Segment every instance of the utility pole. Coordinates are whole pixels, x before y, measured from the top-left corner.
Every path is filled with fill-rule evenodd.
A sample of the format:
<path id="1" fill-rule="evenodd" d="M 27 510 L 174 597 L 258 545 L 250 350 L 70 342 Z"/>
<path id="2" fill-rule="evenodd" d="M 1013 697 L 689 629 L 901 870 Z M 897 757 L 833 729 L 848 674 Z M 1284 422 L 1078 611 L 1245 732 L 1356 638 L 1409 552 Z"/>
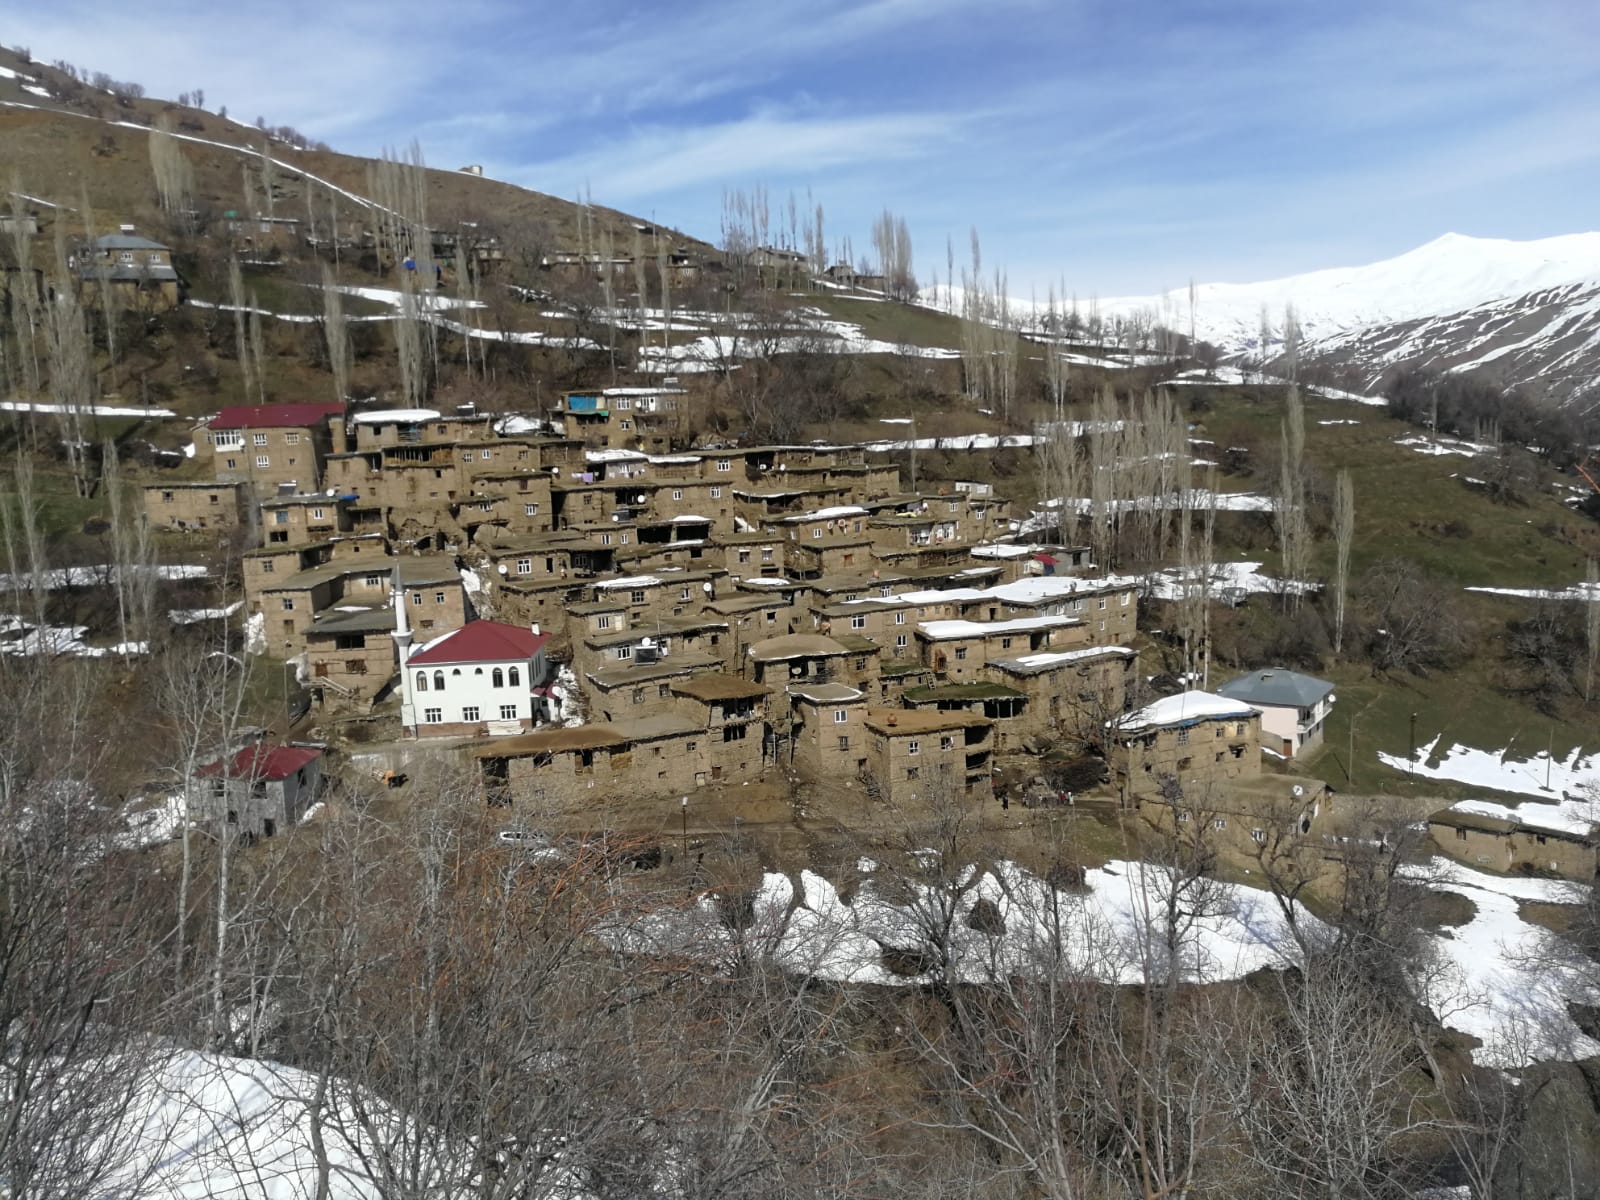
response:
<path id="1" fill-rule="evenodd" d="M 1410 715 L 1410 728 L 1408 754 L 1408 761 L 1415 760 L 1416 728 L 1417 713 L 1413 711 Z"/>

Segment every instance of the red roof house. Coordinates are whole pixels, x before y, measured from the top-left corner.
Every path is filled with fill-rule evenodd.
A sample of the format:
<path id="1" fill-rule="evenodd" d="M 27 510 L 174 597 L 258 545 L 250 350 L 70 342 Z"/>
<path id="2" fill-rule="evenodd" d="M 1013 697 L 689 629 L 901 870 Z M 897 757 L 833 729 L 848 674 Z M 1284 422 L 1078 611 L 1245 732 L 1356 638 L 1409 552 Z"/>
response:
<path id="1" fill-rule="evenodd" d="M 312 428 L 320 425 L 330 417 L 344 415 L 346 404 L 334 402 L 303 402 L 282 404 L 228 406 L 208 423 L 207 427 L 214 430 L 225 430 L 255 428 Z"/>
<path id="2" fill-rule="evenodd" d="M 285 779 L 321 757 L 322 751 L 314 747 L 292 746 L 275 746 L 264 743 L 254 743 L 243 748 L 226 764 L 220 760 L 198 769 L 197 774 L 204 777 L 215 775 L 225 770 L 229 778 L 257 780 L 271 782 Z"/>
<path id="3" fill-rule="evenodd" d="M 484 620 L 471 622 L 420 647 L 407 660 L 407 666 L 422 666 L 531 660 L 550 638 L 549 634 L 536 634 L 528 627 Z"/>

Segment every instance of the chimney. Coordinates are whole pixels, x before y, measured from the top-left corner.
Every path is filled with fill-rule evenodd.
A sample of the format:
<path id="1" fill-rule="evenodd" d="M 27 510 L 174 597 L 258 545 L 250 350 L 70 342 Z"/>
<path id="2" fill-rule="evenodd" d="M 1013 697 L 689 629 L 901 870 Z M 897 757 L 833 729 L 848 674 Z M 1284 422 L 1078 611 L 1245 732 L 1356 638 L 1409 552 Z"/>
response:
<path id="1" fill-rule="evenodd" d="M 332 452 L 336 454 L 346 453 L 348 449 L 348 434 L 345 418 L 337 415 L 330 420 L 331 442 Z"/>
<path id="2" fill-rule="evenodd" d="M 540 623 L 534 622 L 530 624 L 531 633 L 536 637 L 541 636 L 541 628 Z"/>

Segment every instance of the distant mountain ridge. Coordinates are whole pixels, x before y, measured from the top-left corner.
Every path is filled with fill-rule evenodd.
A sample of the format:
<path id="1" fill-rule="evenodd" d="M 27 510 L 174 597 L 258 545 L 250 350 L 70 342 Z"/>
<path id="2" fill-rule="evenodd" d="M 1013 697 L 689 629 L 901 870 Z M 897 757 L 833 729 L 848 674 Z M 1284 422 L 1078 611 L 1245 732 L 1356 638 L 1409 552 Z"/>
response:
<path id="1" fill-rule="evenodd" d="M 1587 393 L 1600 389 L 1600 231 L 1523 241 L 1447 234 L 1402 255 L 1365 266 L 1328 269 L 1259 283 L 1196 285 L 1193 325 L 1197 337 L 1219 347 L 1227 359 L 1257 362 L 1264 306 L 1275 352 L 1281 348 L 1286 306 L 1292 302 L 1304 341 L 1304 355 L 1357 372 L 1364 387 L 1376 387 L 1386 373 L 1401 365 L 1483 373 L 1502 386 L 1532 387 L 1560 401 L 1587 402 Z M 1186 334 L 1190 326 L 1188 289 L 1159 296 L 1113 298 L 1099 303 L 1100 314 L 1108 317 L 1153 314 L 1157 322 Z"/>

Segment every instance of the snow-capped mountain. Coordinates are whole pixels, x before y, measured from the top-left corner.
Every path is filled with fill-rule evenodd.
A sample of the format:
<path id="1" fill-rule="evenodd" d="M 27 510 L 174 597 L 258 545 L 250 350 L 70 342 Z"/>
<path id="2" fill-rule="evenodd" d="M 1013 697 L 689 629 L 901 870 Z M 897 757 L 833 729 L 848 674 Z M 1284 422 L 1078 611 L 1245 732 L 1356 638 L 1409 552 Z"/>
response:
<path id="1" fill-rule="evenodd" d="M 1193 324 L 1198 337 L 1219 346 L 1228 357 L 1258 359 L 1263 306 L 1275 341 L 1282 337 L 1286 306 L 1292 302 L 1308 355 L 1358 370 L 1369 388 L 1389 369 L 1403 364 L 1488 373 L 1501 386 L 1527 385 L 1564 401 L 1600 386 L 1600 233 L 1590 232 L 1522 242 L 1448 234 L 1397 257 L 1361 267 L 1337 268 L 1252 284 L 1197 285 Z M 1153 314 L 1156 322 L 1186 333 L 1190 323 L 1188 289 L 1163 296 L 1116 298 L 1100 302 L 1099 311 L 1107 317 Z"/>

